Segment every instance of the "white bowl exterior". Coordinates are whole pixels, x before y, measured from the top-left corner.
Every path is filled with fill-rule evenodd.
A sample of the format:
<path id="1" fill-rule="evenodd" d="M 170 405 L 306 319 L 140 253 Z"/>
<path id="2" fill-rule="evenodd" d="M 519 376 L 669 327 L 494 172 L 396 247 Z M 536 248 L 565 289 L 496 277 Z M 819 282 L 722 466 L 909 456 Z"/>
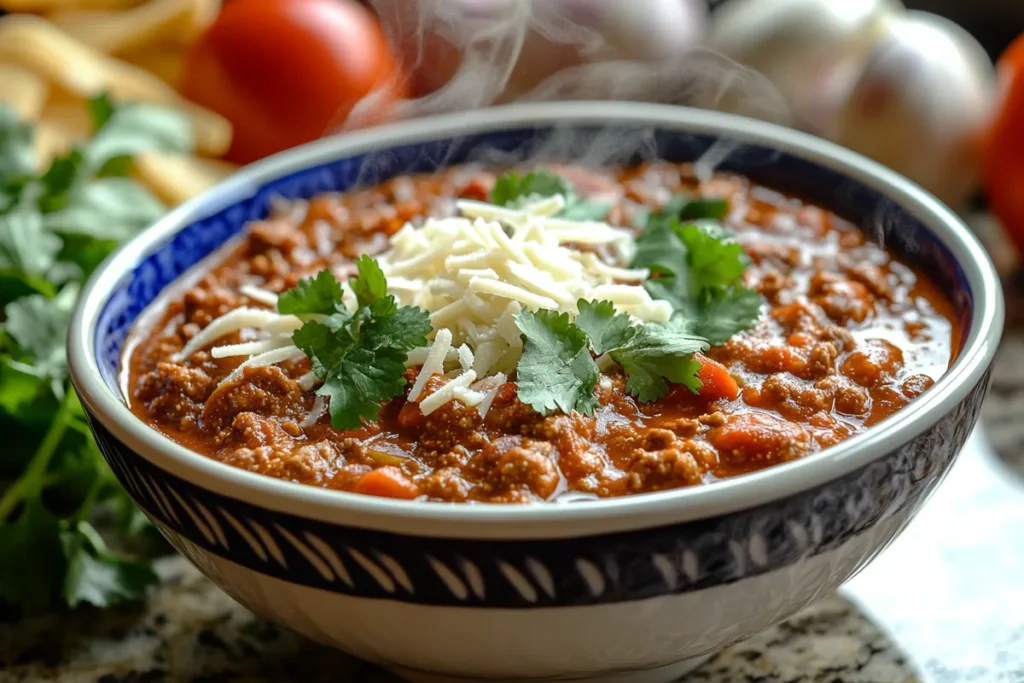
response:
<path id="1" fill-rule="evenodd" d="M 854 575 L 910 521 L 907 508 L 829 552 L 802 559 L 782 569 L 703 590 L 636 601 L 589 606 L 528 609 L 502 609 L 441 607 L 354 597 L 298 585 L 256 572 L 207 551 L 166 527 L 161 529 L 179 551 L 232 597 L 259 616 L 285 626 L 313 640 L 386 667 L 459 678 L 548 681 L 564 677 L 607 676 L 635 673 L 638 679 L 671 681 L 679 676 L 673 664 L 702 657 L 751 636 L 788 617 L 832 591 Z"/>

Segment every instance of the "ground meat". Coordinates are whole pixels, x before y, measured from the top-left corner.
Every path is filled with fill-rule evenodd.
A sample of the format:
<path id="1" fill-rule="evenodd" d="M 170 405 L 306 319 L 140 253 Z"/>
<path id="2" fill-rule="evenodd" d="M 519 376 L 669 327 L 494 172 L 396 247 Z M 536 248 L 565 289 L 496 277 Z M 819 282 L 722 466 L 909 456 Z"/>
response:
<path id="1" fill-rule="evenodd" d="M 631 453 L 632 461 L 628 469 L 628 485 L 631 490 L 636 491 L 644 490 L 653 491 L 698 484 L 702 475 L 702 469 L 692 454 L 675 447 L 653 451 L 637 449 Z"/>
<path id="2" fill-rule="evenodd" d="M 281 219 L 270 219 L 255 223 L 249 229 L 249 250 L 252 255 L 266 254 L 270 249 L 275 249 L 287 259 L 296 248 L 305 248 L 308 244 L 306 236 L 302 231 L 296 229 L 291 222 Z"/>
<path id="3" fill-rule="evenodd" d="M 186 422 L 193 424 L 203 409 L 203 403 L 209 396 L 213 389 L 213 380 L 200 368 L 191 368 L 169 362 L 159 362 L 155 369 L 142 377 L 135 394 L 135 398 L 145 404 L 149 410 L 163 414 L 169 420 L 177 421 L 184 426 Z"/>
<path id="4" fill-rule="evenodd" d="M 329 480 L 338 467 L 344 463 L 335 447 L 329 442 L 291 446 L 280 437 L 269 436 L 275 428 L 272 421 L 264 420 L 261 426 L 251 423 L 253 429 L 268 430 L 264 433 L 269 440 L 269 445 L 257 446 L 243 446 L 226 451 L 223 461 L 240 468 L 265 472 L 279 478 L 294 481 L 325 483 Z"/>
<path id="5" fill-rule="evenodd" d="M 247 412 L 301 420 L 306 410 L 303 399 L 303 393 L 296 381 L 288 377 L 280 367 L 274 366 L 246 368 L 237 379 L 223 382 L 207 399 L 202 415 L 203 429 L 215 435 L 228 427 L 239 413 Z"/>
<path id="6" fill-rule="evenodd" d="M 431 498 L 450 501 L 459 502 L 467 500 L 472 488 L 471 484 L 463 478 L 461 469 L 457 467 L 442 467 L 421 478 L 417 482 L 424 494 Z"/>
<path id="7" fill-rule="evenodd" d="M 852 266 L 848 271 L 849 277 L 854 280 L 862 284 L 877 298 L 889 301 L 893 301 L 893 292 L 882 269 L 876 265 L 869 263 L 859 263 Z"/>
<path id="8" fill-rule="evenodd" d="M 915 398 L 929 388 L 935 383 L 933 379 L 925 375 L 914 375 L 904 380 L 901 386 L 901 391 L 906 398 L 911 399 Z"/>
<path id="9" fill-rule="evenodd" d="M 240 306 L 240 297 L 232 291 L 220 286 L 211 285 L 207 287 L 197 287 L 188 291 L 185 295 L 183 301 L 183 313 L 185 322 L 194 324 L 200 329 L 205 327 L 214 319 Z"/>
<path id="10" fill-rule="evenodd" d="M 859 346 L 857 350 L 849 354 L 841 363 L 840 372 L 864 387 L 875 387 L 895 376 L 897 370 L 903 363 L 903 355 L 901 350 L 890 342 L 878 339 L 872 339 Z"/>
<path id="11" fill-rule="evenodd" d="M 862 322 L 873 312 L 873 298 L 865 285 L 855 280 L 846 279 L 835 273 L 818 272 L 810 279 L 809 292 L 810 300 L 819 305 L 830 319 L 844 325 L 850 322 Z"/>

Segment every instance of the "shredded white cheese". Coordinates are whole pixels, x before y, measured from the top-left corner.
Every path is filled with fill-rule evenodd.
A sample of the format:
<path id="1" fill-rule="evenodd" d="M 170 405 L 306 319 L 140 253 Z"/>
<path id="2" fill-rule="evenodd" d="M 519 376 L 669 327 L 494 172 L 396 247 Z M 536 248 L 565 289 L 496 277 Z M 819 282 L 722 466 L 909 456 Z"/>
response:
<path id="1" fill-rule="evenodd" d="M 277 313 L 260 309 L 242 307 L 233 310 L 217 318 L 196 334 L 174 358 L 179 362 L 187 359 L 195 353 L 223 336 L 249 328 L 260 328 L 282 317 Z"/>
<path id="2" fill-rule="evenodd" d="M 450 331 L 453 346 L 467 345 L 474 355 L 473 369 L 479 377 L 514 371 L 522 347 L 514 317 L 522 310 L 554 309 L 576 316 L 578 299 L 609 299 L 638 322 L 666 321 L 672 313 L 669 303 L 652 299 L 641 284 L 649 276 L 648 270 L 627 268 L 634 249 L 630 232 L 597 221 L 581 222 L 553 217 L 565 204 L 561 196 L 543 198 L 517 209 L 469 200 L 455 202 L 461 217 L 427 220 L 421 229 L 407 224 L 391 238 L 389 248 L 378 257 L 392 293 L 403 305 L 415 305 L 428 310 L 433 327 Z M 464 367 L 465 356 L 454 357 L 446 351 L 446 371 L 456 359 Z M 600 247 L 610 255 L 605 260 L 593 248 Z M 414 360 L 421 361 L 426 357 L 419 353 Z M 431 367 L 433 373 L 445 373 Z"/>
<path id="3" fill-rule="evenodd" d="M 278 295 L 273 292 L 251 285 L 244 285 L 239 288 L 240 293 L 256 302 L 275 308 L 276 308 L 278 300 Z"/>
<path id="4" fill-rule="evenodd" d="M 420 402 L 420 409 L 424 415 L 428 415 L 453 399 L 457 390 L 466 388 L 476 380 L 476 374 L 473 370 L 469 370 L 444 384 Z"/>
<path id="5" fill-rule="evenodd" d="M 428 353 L 421 369 L 408 395 L 410 402 L 418 399 L 428 380 L 433 374 L 443 374 L 444 359 L 451 347 L 452 334 L 446 327 L 436 331 L 434 341 Z"/>

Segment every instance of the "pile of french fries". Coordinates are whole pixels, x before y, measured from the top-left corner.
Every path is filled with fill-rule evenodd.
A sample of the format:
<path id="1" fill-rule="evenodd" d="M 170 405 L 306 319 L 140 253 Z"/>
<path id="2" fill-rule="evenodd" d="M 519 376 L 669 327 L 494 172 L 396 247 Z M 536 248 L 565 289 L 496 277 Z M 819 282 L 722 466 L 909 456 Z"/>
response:
<path id="1" fill-rule="evenodd" d="M 221 0 L 0 0 L 0 8 L 10 13 L 0 17 L 0 102 L 6 103 L 24 119 L 35 124 L 37 154 L 41 168 L 48 167 L 52 158 L 90 135 L 91 127 L 86 101 L 105 92 L 116 100 L 147 102 L 173 108 L 187 116 L 194 126 L 196 149 L 193 156 L 146 153 L 136 159 L 137 178 L 166 203 L 173 206 L 201 192 L 231 172 L 235 166 L 219 159 L 230 147 L 233 126 L 223 117 L 186 100 L 175 89 L 188 46 L 215 17 Z"/>

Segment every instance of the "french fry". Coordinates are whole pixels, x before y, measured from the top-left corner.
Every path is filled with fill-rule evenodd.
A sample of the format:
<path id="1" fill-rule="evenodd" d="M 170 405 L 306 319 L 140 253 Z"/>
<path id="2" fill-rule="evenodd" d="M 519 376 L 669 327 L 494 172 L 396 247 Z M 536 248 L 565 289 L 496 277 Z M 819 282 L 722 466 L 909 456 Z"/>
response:
<path id="1" fill-rule="evenodd" d="M 136 156 L 134 163 L 135 174 L 138 180 L 150 189 L 156 196 L 169 205 L 176 205 L 202 193 L 236 170 L 237 166 L 224 161 L 200 158 L 190 156 L 148 152 Z"/>
<path id="2" fill-rule="evenodd" d="M 149 45 L 121 53 L 120 58 L 153 74 L 171 86 L 176 86 L 180 81 L 184 69 L 185 55 L 185 48 L 180 45 L 171 43 L 163 44 Z"/>
<path id="3" fill-rule="evenodd" d="M 82 99 L 73 94 L 67 93 L 58 88 L 53 88 L 41 114 L 40 121 L 69 140 L 77 142 L 83 142 L 89 138 L 93 131 L 93 123 L 87 107 Z"/>
<path id="4" fill-rule="evenodd" d="M 68 35 L 46 20 L 32 15 L 16 14 L 0 18 L 0 62 L 10 62 L 30 70 L 56 84 L 65 90 L 84 98 L 96 96 L 105 92 L 118 99 L 136 100 L 179 108 L 193 123 L 198 151 L 204 155 L 219 156 L 228 150 L 231 140 L 231 124 L 221 116 L 185 100 L 174 89 L 152 74 L 131 64 L 108 56 Z"/>
<path id="5" fill-rule="evenodd" d="M 48 17 L 52 22 L 71 36 L 96 49 L 109 54 L 118 53 L 162 42 L 187 44 L 213 20 L 218 8 L 217 0 L 150 0 L 144 4 L 122 11 L 79 11 L 57 12 Z"/>
<path id="6" fill-rule="evenodd" d="M 34 73 L 17 65 L 0 63 L 0 103 L 6 103 L 22 119 L 28 121 L 38 121 L 46 101 L 48 89 L 48 83 Z"/>

